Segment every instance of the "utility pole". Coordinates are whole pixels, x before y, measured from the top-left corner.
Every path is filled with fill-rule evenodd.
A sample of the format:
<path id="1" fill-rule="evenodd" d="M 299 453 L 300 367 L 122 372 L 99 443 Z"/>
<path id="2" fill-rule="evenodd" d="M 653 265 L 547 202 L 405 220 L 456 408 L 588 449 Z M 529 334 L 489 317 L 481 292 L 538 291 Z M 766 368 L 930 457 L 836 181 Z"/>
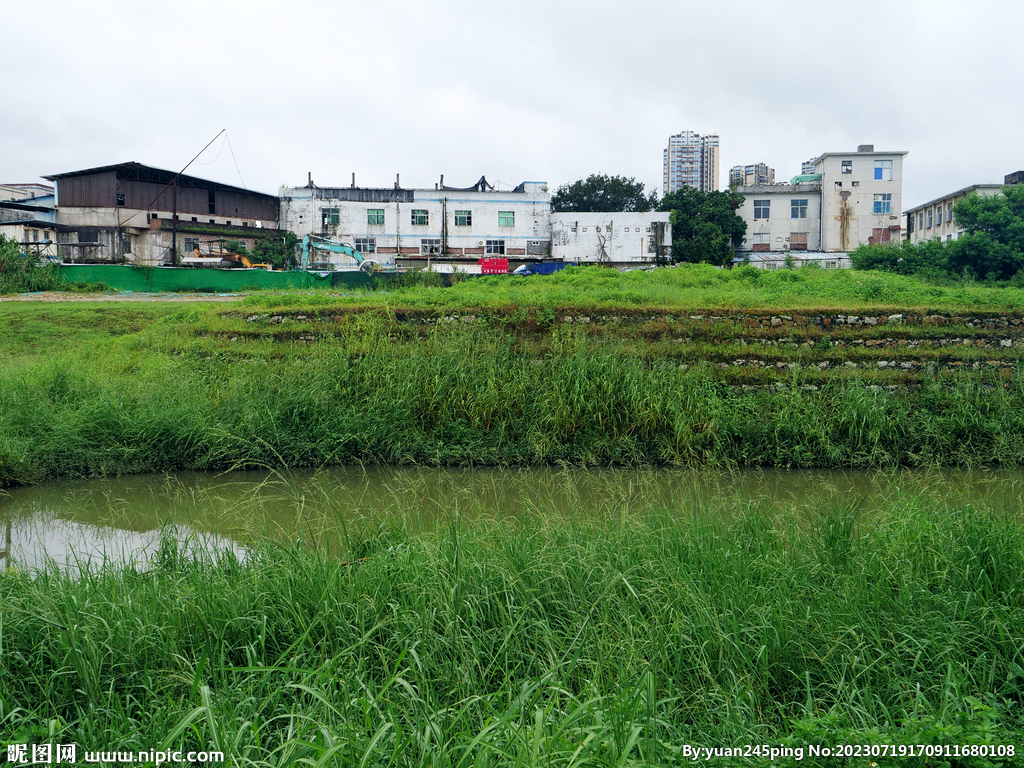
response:
<path id="1" fill-rule="evenodd" d="M 177 180 L 178 176 L 176 175 L 173 181 L 173 201 L 172 224 L 172 238 L 171 261 L 171 266 L 177 266 L 177 225 L 178 221 L 177 202 Z"/>

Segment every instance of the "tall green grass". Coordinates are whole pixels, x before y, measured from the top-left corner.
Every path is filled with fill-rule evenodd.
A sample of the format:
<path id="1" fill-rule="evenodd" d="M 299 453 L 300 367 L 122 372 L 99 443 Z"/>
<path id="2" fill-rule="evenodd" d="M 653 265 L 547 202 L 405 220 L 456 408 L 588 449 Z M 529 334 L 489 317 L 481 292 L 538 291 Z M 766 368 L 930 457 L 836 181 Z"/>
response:
<path id="1" fill-rule="evenodd" d="M 582 332 L 553 329 L 540 356 L 513 336 L 480 329 L 437 327 L 418 339 L 393 338 L 388 318 L 367 313 L 338 328 L 334 337 L 306 348 L 260 340 L 248 342 L 192 336 L 178 316 L 145 332 L 47 357 L 16 360 L 0 372 L 0 485 L 64 475 L 82 476 L 170 470 L 284 466 L 302 467 L 359 462 L 426 465 L 617 464 L 866 467 L 906 465 L 1024 463 L 1024 389 L 1020 380 L 971 375 L 935 377 L 917 389 L 875 392 L 840 371 L 817 391 L 804 391 L 799 374 L 784 377 L 771 389 L 743 390 L 726 385 L 711 366 L 682 368 L 673 360 L 637 354 L 628 341 L 592 339 Z"/>
<path id="2" fill-rule="evenodd" d="M 42 264 L 14 239 L 9 239 L 0 233 L 0 295 L 15 293 L 57 290 L 65 284 L 56 263 Z"/>
<path id="3" fill-rule="evenodd" d="M 1024 529 L 1020 517 L 897 491 L 888 510 L 863 519 L 855 503 L 836 502 L 805 514 L 747 503 L 640 512 L 611 505 L 603 515 L 548 516 L 543 509 L 525 507 L 516 518 L 490 518 L 470 502 L 452 504 L 431 531 L 415 535 L 407 525 L 372 510 L 337 509 L 345 549 L 338 557 L 300 546 L 264 544 L 243 562 L 223 558 L 216 566 L 200 551 L 183 551 L 170 535 L 154 567 L 141 573 L 130 567 L 87 568 L 81 575 L 8 573 L 0 577 L 0 735 L 9 742 L 79 743 L 81 749 L 220 748 L 237 764 L 419 766 L 690 765 L 683 746 L 989 743 L 1014 743 L 1024 729 Z M 788 761 L 774 765 L 868 765 L 870 760 Z M 1019 760 L 953 761 L 951 765 L 1016 765 Z M 766 759 L 721 763 L 766 766 Z"/>

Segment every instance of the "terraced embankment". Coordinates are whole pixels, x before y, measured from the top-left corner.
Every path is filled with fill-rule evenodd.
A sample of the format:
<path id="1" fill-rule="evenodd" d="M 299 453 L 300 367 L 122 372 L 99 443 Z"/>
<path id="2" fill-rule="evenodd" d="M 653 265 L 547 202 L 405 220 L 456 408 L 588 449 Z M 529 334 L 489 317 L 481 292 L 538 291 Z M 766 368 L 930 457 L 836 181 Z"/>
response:
<path id="1" fill-rule="evenodd" d="M 734 369 L 762 370 L 766 381 L 774 374 L 801 371 L 807 377 L 825 381 L 819 374 L 841 370 L 880 383 L 910 384 L 943 372 L 998 372 L 1004 380 L 1015 372 L 1024 349 L 1024 316 L 996 315 L 960 315 L 896 313 L 887 315 L 803 314 L 766 314 L 656 313 L 603 309 L 587 311 L 557 309 L 533 312 L 465 310 L 458 312 L 395 311 L 390 317 L 389 338 L 393 341 L 425 338 L 430 327 L 487 327 L 531 342 L 540 353 L 546 350 L 545 337 L 557 332 L 581 333 L 594 342 L 633 341 L 645 357 L 677 362 L 684 369 L 704 363 L 715 367 L 724 381 L 746 381 L 752 374 Z M 350 311 L 320 313 L 238 314 L 251 328 L 230 340 L 266 338 L 309 344 L 329 339 L 356 316 Z"/>
<path id="2" fill-rule="evenodd" d="M 741 465 L 855 467 L 945 464 L 1024 463 L 1024 389 L 1018 368 L 1024 335 L 1024 317 L 1009 314 L 945 315 L 892 312 L 882 317 L 826 312 L 717 314 L 689 311 L 549 307 L 442 310 L 331 306 L 269 311 L 210 305 L 146 310 L 121 323 L 121 310 L 112 306 L 80 318 L 101 317 L 111 332 L 86 327 L 52 342 L 37 333 L 30 354 L 14 355 L 0 375 L 0 483 L 26 483 L 50 477 L 235 467 L 314 466 L 360 462 L 443 465 L 601 464 Z"/>

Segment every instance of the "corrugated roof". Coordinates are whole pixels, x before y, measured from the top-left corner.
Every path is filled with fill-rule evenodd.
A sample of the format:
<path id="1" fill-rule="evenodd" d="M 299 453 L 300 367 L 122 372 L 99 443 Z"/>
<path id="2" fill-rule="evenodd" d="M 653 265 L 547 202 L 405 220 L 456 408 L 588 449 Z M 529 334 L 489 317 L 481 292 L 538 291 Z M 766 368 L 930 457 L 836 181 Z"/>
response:
<path id="1" fill-rule="evenodd" d="M 175 177 L 179 186 L 206 189 L 265 197 L 277 203 L 278 199 L 277 195 L 271 195 L 183 174 L 179 175 L 176 172 L 144 165 L 133 161 L 45 176 L 41 177 L 51 181 L 115 171 L 119 178 L 162 184 L 170 184 Z"/>

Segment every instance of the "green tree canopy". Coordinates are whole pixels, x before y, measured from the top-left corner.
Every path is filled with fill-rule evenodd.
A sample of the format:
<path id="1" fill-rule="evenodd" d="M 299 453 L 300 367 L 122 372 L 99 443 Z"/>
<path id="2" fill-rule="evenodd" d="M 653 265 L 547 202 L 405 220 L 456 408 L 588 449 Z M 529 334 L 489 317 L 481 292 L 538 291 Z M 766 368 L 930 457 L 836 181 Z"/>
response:
<path id="1" fill-rule="evenodd" d="M 736 212 L 743 203 L 743 196 L 731 191 L 721 192 L 703 192 L 688 186 L 678 191 L 665 196 L 659 207 L 659 211 L 671 211 L 672 237 L 672 261 L 677 262 L 705 262 L 717 265 L 726 265 L 731 263 L 734 253 L 733 246 L 742 242 L 746 232 L 746 224 Z"/>
<path id="2" fill-rule="evenodd" d="M 1024 267 L 1024 185 L 1011 185 L 1002 187 L 1002 195 L 970 195 L 953 207 L 956 224 L 965 230 L 957 240 L 949 243 L 949 262 L 951 270 L 960 273 L 971 271 L 978 277 L 993 279 L 1009 279 Z"/>
<path id="3" fill-rule="evenodd" d="M 602 174 L 592 174 L 587 179 L 560 186 L 551 198 L 551 209 L 555 212 L 643 212 L 655 210 L 658 204 L 657 192 L 653 191 L 645 195 L 643 182 L 638 182 L 632 177 L 610 176 Z"/>
<path id="4" fill-rule="evenodd" d="M 849 255 L 854 269 L 871 269 L 934 277 L 954 275 L 968 275 L 989 280 L 1007 280 L 1024 270 L 1024 184 L 1002 187 L 1002 195 L 970 195 L 956 204 L 953 210 L 956 222 L 964 231 L 957 240 L 945 242 L 935 238 L 915 243 L 908 241 L 879 245 L 861 245 Z"/>

